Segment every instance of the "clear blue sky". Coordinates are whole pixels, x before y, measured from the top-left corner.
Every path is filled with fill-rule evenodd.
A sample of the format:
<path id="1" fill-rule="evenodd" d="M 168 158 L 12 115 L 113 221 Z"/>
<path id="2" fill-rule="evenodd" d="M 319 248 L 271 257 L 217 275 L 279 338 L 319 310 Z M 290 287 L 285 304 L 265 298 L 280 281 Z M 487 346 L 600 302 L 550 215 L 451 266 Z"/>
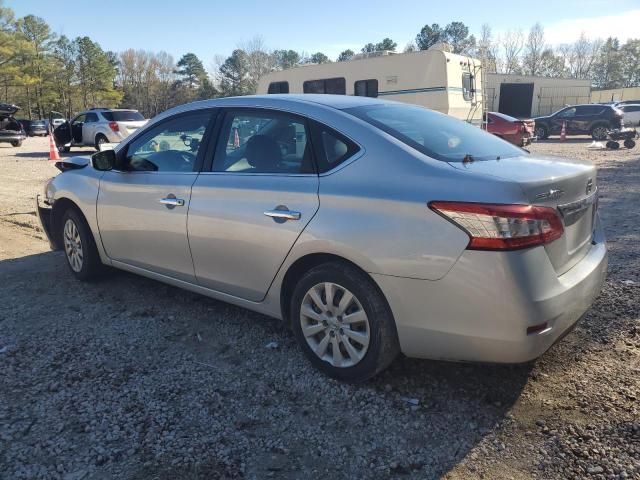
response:
<path id="1" fill-rule="evenodd" d="M 299 1 L 281 0 L 274 1 L 156 0 L 87 0 L 81 1 L 5 0 L 5 5 L 12 8 L 18 17 L 32 13 L 45 19 L 55 32 L 72 37 L 88 35 L 106 50 L 121 51 L 130 47 L 156 51 L 165 50 L 177 58 L 189 51 L 196 53 L 208 68 L 217 53 L 226 56 L 240 43 L 259 35 L 269 48 L 290 48 L 311 53 L 321 50 L 333 58 L 345 48 L 359 49 L 366 42 L 376 42 L 387 36 L 396 41 L 401 49 L 413 39 L 423 25 L 434 23 L 445 24 L 455 20 L 463 21 L 476 33 L 483 23 L 489 23 L 497 34 L 518 27 L 526 31 L 537 20 L 547 28 L 551 41 L 566 41 L 582 29 L 591 36 L 640 36 L 640 0 L 628 0 L 615 0 L 509 1 L 432 1 L 420 0 L 370 1 L 340 0 Z M 629 32 L 624 31 L 618 20 L 627 22 Z M 605 19 L 598 19 L 607 14 L 614 15 Z"/>

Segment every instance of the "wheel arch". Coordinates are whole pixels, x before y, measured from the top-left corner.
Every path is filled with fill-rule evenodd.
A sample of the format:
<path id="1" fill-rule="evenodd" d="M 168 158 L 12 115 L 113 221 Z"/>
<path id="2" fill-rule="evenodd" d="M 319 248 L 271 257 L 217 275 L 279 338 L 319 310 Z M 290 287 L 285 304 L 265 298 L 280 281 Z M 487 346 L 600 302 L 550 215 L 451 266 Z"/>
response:
<path id="1" fill-rule="evenodd" d="M 290 312 L 290 300 L 298 280 L 308 271 L 320 265 L 328 263 L 336 263 L 345 265 L 358 270 L 369 278 L 378 291 L 384 299 L 391 315 L 393 315 L 388 300 L 380 287 L 373 277 L 365 270 L 357 264 L 346 258 L 336 254 L 330 253 L 317 252 L 315 253 L 309 253 L 295 260 L 287 269 L 280 286 L 280 307 L 282 318 L 286 325 L 290 326 L 291 319 Z"/>

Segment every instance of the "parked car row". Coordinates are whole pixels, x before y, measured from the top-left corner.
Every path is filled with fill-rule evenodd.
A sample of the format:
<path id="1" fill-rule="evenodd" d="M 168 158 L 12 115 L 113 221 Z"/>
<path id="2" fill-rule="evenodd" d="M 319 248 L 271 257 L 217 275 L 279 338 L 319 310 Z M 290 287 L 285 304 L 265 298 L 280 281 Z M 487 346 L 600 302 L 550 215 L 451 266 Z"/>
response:
<path id="1" fill-rule="evenodd" d="M 13 147 L 17 147 L 21 146 L 22 142 L 26 138 L 26 134 L 21 124 L 12 116 L 19 110 L 18 106 L 12 104 L 2 103 L 0 106 L 0 143 L 10 143 Z"/>

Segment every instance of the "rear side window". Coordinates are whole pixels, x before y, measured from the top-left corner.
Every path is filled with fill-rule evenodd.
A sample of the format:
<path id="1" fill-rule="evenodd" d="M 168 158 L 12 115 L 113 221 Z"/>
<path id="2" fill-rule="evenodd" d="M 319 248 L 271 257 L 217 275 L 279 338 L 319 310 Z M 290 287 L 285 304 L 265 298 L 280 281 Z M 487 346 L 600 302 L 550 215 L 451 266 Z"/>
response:
<path id="1" fill-rule="evenodd" d="M 467 101 L 471 101 L 474 95 L 473 82 L 473 76 L 469 73 L 462 73 L 462 84 L 463 98 Z"/>
<path id="2" fill-rule="evenodd" d="M 576 111 L 575 116 L 597 115 L 603 112 L 604 107 L 600 105 L 588 105 L 584 106 L 580 106 L 576 107 Z"/>
<path id="3" fill-rule="evenodd" d="M 640 105 L 636 106 L 637 105 L 632 105 L 630 106 L 623 106 L 622 108 L 624 112 L 635 112 L 640 111 Z"/>
<path id="4" fill-rule="evenodd" d="M 400 141 L 434 159 L 449 162 L 491 160 L 526 155 L 524 151 L 468 123 L 428 109 L 406 104 L 392 104 L 388 105 L 370 105 L 343 110 L 371 124 L 394 137 Z"/>
<path id="5" fill-rule="evenodd" d="M 322 124 L 314 123 L 312 127 L 314 147 L 316 152 L 316 162 L 318 166 L 319 173 L 323 173 L 333 169 L 350 158 L 359 151 L 359 147 L 353 142 L 334 130 Z"/>
<path id="6" fill-rule="evenodd" d="M 345 78 L 342 77 L 336 78 L 313 80 L 305 81 L 303 84 L 303 93 L 326 94 L 335 94 L 346 95 L 346 83 Z"/>
<path id="7" fill-rule="evenodd" d="M 271 82 L 269 85 L 268 90 L 268 94 L 288 94 L 289 92 L 289 85 L 287 81 L 283 81 L 281 82 Z"/>
<path id="8" fill-rule="evenodd" d="M 378 97 L 378 79 L 370 79 L 368 80 L 360 80 L 355 82 L 354 87 L 354 92 L 355 96 L 373 97 L 374 98 Z"/>
<path id="9" fill-rule="evenodd" d="M 144 116 L 137 111 L 133 111 L 123 110 L 124 111 L 119 111 L 101 112 L 102 116 L 108 121 L 117 121 L 115 122 L 124 121 L 139 121 L 144 120 Z"/>

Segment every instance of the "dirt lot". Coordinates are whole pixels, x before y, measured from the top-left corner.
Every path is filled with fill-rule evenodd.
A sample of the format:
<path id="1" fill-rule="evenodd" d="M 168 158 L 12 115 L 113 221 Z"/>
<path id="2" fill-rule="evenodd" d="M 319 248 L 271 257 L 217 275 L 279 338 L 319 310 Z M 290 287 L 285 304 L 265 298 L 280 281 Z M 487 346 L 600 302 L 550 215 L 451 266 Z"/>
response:
<path id="1" fill-rule="evenodd" d="M 602 294 L 577 329 L 533 364 L 517 366 L 464 365 L 400 358 L 389 370 L 363 386 L 342 385 L 316 373 L 304 359 L 291 334 L 275 320 L 129 274 L 117 273 L 98 283 L 84 285 L 71 278 L 61 254 L 50 252 L 38 226 L 33 201 L 44 180 L 58 173 L 46 159 L 47 139 L 27 139 L 21 149 L 0 145 L 0 477 L 4 479 L 112 479 L 309 478 L 541 478 L 640 478 L 640 150 L 610 152 L 586 150 L 587 139 L 542 142 L 531 147 L 533 151 L 592 159 L 599 166 L 600 208 L 611 252 L 609 277 Z"/>

